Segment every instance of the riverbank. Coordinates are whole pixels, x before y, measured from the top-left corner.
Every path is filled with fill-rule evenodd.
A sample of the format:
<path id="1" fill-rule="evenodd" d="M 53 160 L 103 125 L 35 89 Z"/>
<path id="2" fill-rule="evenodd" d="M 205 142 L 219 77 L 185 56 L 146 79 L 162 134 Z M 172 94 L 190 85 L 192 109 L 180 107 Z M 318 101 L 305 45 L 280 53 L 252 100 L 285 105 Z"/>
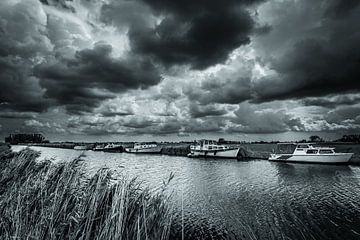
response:
<path id="1" fill-rule="evenodd" d="M 238 160 L 267 160 L 272 152 L 276 147 L 276 143 L 244 143 L 240 144 L 233 144 L 231 145 L 240 148 L 239 153 L 237 157 Z M 355 155 L 350 159 L 349 163 L 353 165 L 360 165 L 360 145 L 351 143 L 327 142 L 323 142 L 316 145 L 334 147 L 336 152 L 351 152 Z M 171 156 L 182 156 L 186 157 L 190 152 L 190 143 L 157 143 L 161 149 L 160 154 Z M 86 149 L 89 150 L 93 149 L 98 143 L 77 143 L 59 142 L 57 143 L 49 143 L 27 144 L 30 146 L 39 146 L 44 147 L 57 148 L 74 149 L 75 146 L 86 146 Z M 128 147 L 132 147 L 134 143 L 126 142 L 120 143 L 115 143 L 121 146 L 119 150 L 113 152 L 123 152 L 124 149 Z"/>
<path id="2" fill-rule="evenodd" d="M 109 169 L 131 179 L 135 177 L 151 189 L 157 189 L 171 173 L 175 174 L 164 194 L 172 194 L 165 204 L 172 207 L 170 239 L 181 239 L 184 232 L 184 239 L 295 239 L 336 239 L 338 235 L 338 229 L 342 229 L 341 236 L 345 239 L 357 239 L 358 235 L 351 230 L 360 228 L 360 223 L 357 217 L 360 210 L 358 202 L 359 197 L 358 190 L 359 186 L 360 168 L 355 166 L 343 166 L 308 164 L 287 164 L 265 161 L 238 161 L 234 160 L 198 159 L 152 154 L 142 154 L 112 153 L 89 151 L 79 151 L 63 149 L 32 147 L 41 152 L 39 159 L 52 159 L 53 162 L 70 161 L 75 157 L 82 154 L 87 173 L 93 174 L 99 169 Z M 22 150 L 22 146 L 14 147 L 14 151 Z M 18 196 L 14 195 L 11 201 L 17 201 Z M 256 146 L 260 149 L 269 146 Z"/>
<path id="3" fill-rule="evenodd" d="M 0 144 L 0 239 L 65 239 L 168 239 L 171 222 L 171 213 L 166 203 L 166 198 L 162 191 L 155 193 L 144 187 L 135 180 L 130 180 L 120 177 L 115 179 L 110 170 L 102 169 L 92 176 L 88 176 L 83 170 L 83 161 L 79 158 L 71 162 L 54 164 L 50 161 L 37 161 L 38 153 L 28 149 L 23 150 L 17 153 L 11 152 L 7 145 Z"/>

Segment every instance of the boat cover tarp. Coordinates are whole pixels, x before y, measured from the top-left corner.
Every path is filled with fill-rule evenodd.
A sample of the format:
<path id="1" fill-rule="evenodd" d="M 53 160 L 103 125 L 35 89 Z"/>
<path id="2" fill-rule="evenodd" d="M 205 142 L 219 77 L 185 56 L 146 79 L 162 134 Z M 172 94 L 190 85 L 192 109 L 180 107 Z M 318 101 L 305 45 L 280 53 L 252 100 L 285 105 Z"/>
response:
<path id="1" fill-rule="evenodd" d="M 296 148 L 296 145 L 292 144 L 280 144 L 276 146 L 278 147 L 277 148 L 276 153 L 279 154 L 292 154 Z"/>

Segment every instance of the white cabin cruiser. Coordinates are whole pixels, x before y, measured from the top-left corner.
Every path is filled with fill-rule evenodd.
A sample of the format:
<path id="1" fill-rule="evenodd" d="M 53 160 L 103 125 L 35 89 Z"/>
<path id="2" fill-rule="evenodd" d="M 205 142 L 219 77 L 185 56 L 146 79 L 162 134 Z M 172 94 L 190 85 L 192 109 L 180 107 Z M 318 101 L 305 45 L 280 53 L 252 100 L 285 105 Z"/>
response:
<path id="1" fill-rule="evenodd" d="M 345 164 L 349 161 L 353 154 L 354 153 L 335 153 L 334 148 L 326 147 L 315 147 L 310 144 L 281 143 L 277 144 L 277 148 L 274 154 L 271 154 L 268 160 L 270 161 L 287 162 L 295 162 L 312 163 L 335 164 Z"/>
<path id="2" fill-rule="evenodd" d="M 110 152 L 115 151 L 122 151 L 123 148 L 122 145 L 118 144 L 110 143 L 105 145 L 101 144 L 103 145 L 97 145 L 94 149 L 93 147 L 93 151 L 103 151 L 107 152 L 106 151 Z"/>
<path id="3" fill-rule="evenodd" d="M 161 153 L 162 148 L 157 145 L 157 144 L 139 143 L 135 143 L 133 148 L 125 148 L 125 151 L 129 153 Z"/>
<path id="4" fill-rule="evenodd" d="M 190 147 L 190 151 L 192 151 L 186 156 L 191 157 L 203 157 L 222 158 L 237 158 L 238 152 L 239 152 L 239 148 L 225 145 L 219 145 L 216 141 L 210 140 L 206 140 L 202 139 L 204 140 L 197 141 L 195 145 L 191 145 Z"/>
<path id="5" fill-rule="evenodd" d="M 91 149 L 86 145 L 76 145 L 78 146 L 74 146 L 74 150 L 86 150 Z"/>

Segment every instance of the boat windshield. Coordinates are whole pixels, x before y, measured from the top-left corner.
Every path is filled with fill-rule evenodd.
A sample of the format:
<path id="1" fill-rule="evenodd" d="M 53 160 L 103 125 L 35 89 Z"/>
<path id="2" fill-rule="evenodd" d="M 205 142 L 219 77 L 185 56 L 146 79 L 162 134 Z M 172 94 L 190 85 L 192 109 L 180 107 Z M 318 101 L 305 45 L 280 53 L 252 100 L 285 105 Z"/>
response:
<path id="1" fill-rule="evenodd" d="M 292 144 L 278 144 L 275 152 L 277 154 L 292 154 L 295 150 L 296 149 L 296 145 Z"/>
<path id="2" fill-rule="evenodd" d="M 196 144 L 197 145 L 203 146 L 206 145 L 217 145 L 217 142 L 213 140 L 199 140 L 201 141 L 197 141 Z"/>
<path id="3" fill-rule="evenodd" d="M 299 149 L 309 148 L 309 145 L 304 144 L 300 144 L 296 147 Z"/>
<path id="4" fill-rule="evenodd" d="M 321 154 L 332 154 L 335 152 L 331 149 L 323 149 L 318 152 Z"/>

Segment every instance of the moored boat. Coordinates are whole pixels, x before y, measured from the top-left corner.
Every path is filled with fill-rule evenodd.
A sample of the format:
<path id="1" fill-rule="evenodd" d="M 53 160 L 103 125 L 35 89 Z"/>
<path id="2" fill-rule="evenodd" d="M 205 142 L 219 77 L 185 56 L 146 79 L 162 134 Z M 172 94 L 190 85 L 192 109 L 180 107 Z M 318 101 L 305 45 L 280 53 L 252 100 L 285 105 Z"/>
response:
<path id="1" fill-rule="evenodd" d="M 78 146 L 74 146 L 74 150 L 88 150 L 89 148 L 89 146 L 85 145 L 76 145 Z"/>
<path id="2" fill-rule="evenodd" d="M 235 147 L 226 145 L 220 145 L 215 141 L 202 139 L 204 140 L 197 141 L 195 145 L 191 145 L 190 148 L 190 153 L 186 156 L 191 157 L 203 157 L 222 158 L 237 158 L 239 151 L 239 147 Z"/>
<path id="3" fill-rule="evenodd" d="M 302 144 L 286 143 L 277 144 L 277 146 L 275 153 L 270 155 L 268 161 L 289 162 L 316 163 L 331 164 L 347 164 L 354 153 L 339 153 L 335 152 L 334 148 L 326 147 L 315 147 L 311 144 Z"/>
<path id="4" fill-rule="evenodd" d="M 93 149 L 93 151 L 103 151 L 105 146 L 103 145 L 96 145 Z"/>
<path id="5" fill-rule="evenodd" d="M 122 145 L 111 143 L 104 145 L 97 145 L 94 149 L 93 147 L 93 151 L 99 151 L 112 152 L 116 151 L 117 152 L 122 152 L 123 150 L 123 149 Z"/>
<path id="6" fill-rule="evenodd" d="M 135 143 L 133 148 L 125 148 L 125 151 L 129 153 L 161 153 L 162 148 L 157 145 L 157 144 L 139 143 Z"/>

